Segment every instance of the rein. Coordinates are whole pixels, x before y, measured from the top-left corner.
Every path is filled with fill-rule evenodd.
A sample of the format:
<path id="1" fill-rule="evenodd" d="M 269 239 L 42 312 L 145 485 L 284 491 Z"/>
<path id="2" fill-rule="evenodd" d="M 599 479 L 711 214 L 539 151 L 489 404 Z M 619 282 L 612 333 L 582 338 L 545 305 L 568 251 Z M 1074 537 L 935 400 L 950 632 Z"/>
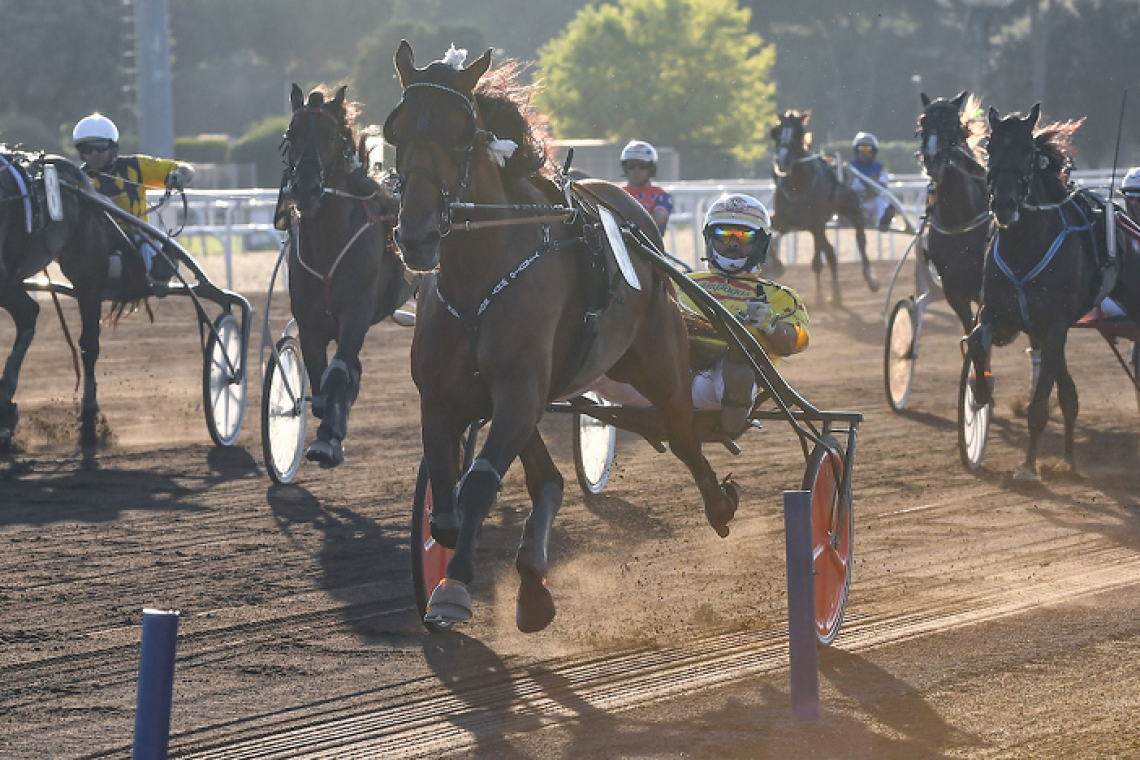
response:
<path id="1" fill-rule="evenodd" d="M 293 216 L 293 227 L 296 258 L 301 267 L 323 283 L 326 303 L 326 315 L 332 316 L 331 305 L 331 283 L 337 269 L 349 251 L 359 238 L 369 229 L 381 222 L 393 223 L 393 218 L 388 215 L 373 218 L 365 205 L 364 209 L 368 219 L 351 237 L 345 244 L 329 268 L 327 273 L 323 274 L 306 262 L 302 256 L 301 251 L 300 218 Z"/>

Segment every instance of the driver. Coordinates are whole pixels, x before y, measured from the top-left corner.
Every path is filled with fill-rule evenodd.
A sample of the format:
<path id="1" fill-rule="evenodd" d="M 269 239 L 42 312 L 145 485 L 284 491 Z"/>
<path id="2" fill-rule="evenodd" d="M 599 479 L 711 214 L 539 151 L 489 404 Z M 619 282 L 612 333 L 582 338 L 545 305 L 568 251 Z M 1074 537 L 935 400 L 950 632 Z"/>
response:
<path id="1" fill-rule="evenodd" d="M 852 146 L 854 157 L 847 165 L 861 175 L 884 186 L 890 181 L 890 175 L 877 159 L 879 145 L 877 138 L 873 134 L 860 131 L 853 140 Z M 856 176 L 852 183 L 861 200 L 865 220 L 867 225 L 877 225 L 879 230 L 884 232 L 890 229 L 895 210 L 873 187 Z"/>
<path id="2" fill-rule="evenodd" d="M 665 189 L 651 183 L 657 172 L 658 153 L 652 145 L 643 141 L 631 141 L 621 150 L 620 159 L 623 173 L 629 182 L 623 189 L 638 200 L 654 220 L 663 235 L 673 208 L 673 198 Z"/>
<path id="3" fill-rule="evenodd" d="M 119 132 L 115 124 L 105 116 L 95 113 L 81 119 L 74 128 L 72 142 L 84 163 L 82 167 L 98 192 L 107 197 L 118 207 L 141 219 L 146 211 L 146 188 L 183 191 L 196 173 L 190 164 L 142 155 L 119 155 Z M 147 238 L 139 229 L 131 233 L 136 246 L 134 253 L 140 257 L 149 283 L 158 295 L 163 295 L 177 262 L 156 254 L 160 244 Z M 112 255 L 108 275 L 109 279 L 118 279 L 122 273 L 121 255 Z"/>
<path id="4" fill-rule="evenodd" d="M 766 260 L 771 239 L 771 219 L 765 206 L 754 197 L 743 194 L 725 194 L 712 203 L 705 214 L 703 226 L 708 271 L 694 273 L 689 276 L 743 322 L 777 365 L 783 357 L 803 351 L 809 343 L 808 315 L 802 302 L 794 291 L 773 281 L 760 278 L 759 270 Z M 751 364 L 741 352 L 718 338 L 693 336 L 692 353 L 697 367 L 693 382 L 693 399 L 695 409 L 721 409 L 721 429 L 733 439 L 747 428 L 749 414 L 759 391 Z M 679 294 L 682 305 L 700 311 L 686 296 Z"/>

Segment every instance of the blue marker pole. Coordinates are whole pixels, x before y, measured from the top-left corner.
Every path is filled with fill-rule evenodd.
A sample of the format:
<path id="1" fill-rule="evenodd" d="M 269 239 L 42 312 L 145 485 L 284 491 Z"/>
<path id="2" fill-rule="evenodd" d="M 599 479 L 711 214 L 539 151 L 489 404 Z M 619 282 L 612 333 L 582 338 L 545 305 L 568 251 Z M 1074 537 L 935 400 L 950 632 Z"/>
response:
<path id="1" fill-rule="evenodd" d="M 817 639 L 815 620 L 813 550 L 811 519 L 811 491 L 784 491 L 784 498 L 790 665 L 790 692 L 793 714 L 798 720 L 818 720 L 820 716 L 818 676 Z"/>
<path id="2" fill-rule="evenodd" d="M 144 609 L 134 743 L 132 756 L 133 760 L 166 760 L 168 749 L 179 612 Z"/>

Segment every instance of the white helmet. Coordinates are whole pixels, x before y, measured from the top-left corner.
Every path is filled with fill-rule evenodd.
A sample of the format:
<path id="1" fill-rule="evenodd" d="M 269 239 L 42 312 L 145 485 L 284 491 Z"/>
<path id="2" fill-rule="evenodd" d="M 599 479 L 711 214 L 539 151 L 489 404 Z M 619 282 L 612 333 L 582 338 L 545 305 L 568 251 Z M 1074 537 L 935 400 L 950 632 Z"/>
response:
<path id="1" fill-rule="evenodd" d="M 1132 194 L 1140 194 L 1140 165 L 1129 170 L 1122 181 L 1121 188 L 1121 193 Z"/>
<path id="2" fill-rule="evenodd" d="M 655 148 L 647 142 L 634 140 L 630 142 L 622 149 L 620 159 L 623 164 L 627 161 L 632 160 L 641 161 L 652 164 L 656 164 L 658 160 L 658 154 Z"/>
<path id="3" fill-rule="evenodd" d="M 714 201 L 706 212 L 702 229 L 706 242 L 707 260 L 712 267 L 723 273 L 732 275 L 751 271 L 765 262 L 771 239 L 771 222 L 769 212 L 759 200 L 746 194 L 726 194 Z M 759 233 L 749 249 L 740 250 L 747 255 L 740 258 L 731 258 L 713 248 L 713 229 L 719 225 L 741 226 L 755 230 Z"/>
<path id="4" fill-rule="evenodd" d="M 859 131 L 853 140 L 852 146 L 856 151 L 860 147 L 865 145 L 869 146 L 875 151 L 877 151 L 879 146 L 877 139 L 872 133 Z"/>
<path id="5" fill-rule="evenodd" d="M 96 140 L 109 140 L 117 145 L 119 141 L 119 132 L 115 124 L 108 118 L 98 113 L 94 113 L 80 120 L 76 125 L 73 131 L 73 144 L 77 146 L 85 142 Z"/>

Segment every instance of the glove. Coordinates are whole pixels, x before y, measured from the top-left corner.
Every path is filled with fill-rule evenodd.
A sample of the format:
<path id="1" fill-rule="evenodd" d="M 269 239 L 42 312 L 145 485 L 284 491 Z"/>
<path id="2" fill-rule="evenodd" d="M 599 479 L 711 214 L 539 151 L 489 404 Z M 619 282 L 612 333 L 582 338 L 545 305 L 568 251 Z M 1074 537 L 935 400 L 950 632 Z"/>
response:
<path id="1" fill-rule="evenodd" d="M 744 322 L 756 326 L 762 333 L 769 334 L 774 328 L 774 315 L 770 304 L 764 299 L 755 298 L 747 300 L 745 309 L 737 312 L 737 316 Z"/>
<path id="2" fill-rule="evenodd" d="M 186 184 L 185 179 L 178 169 L 169 173 L 165 180 L 165 185 L 166 189 L 176 191 L 184 191 Z"/>

